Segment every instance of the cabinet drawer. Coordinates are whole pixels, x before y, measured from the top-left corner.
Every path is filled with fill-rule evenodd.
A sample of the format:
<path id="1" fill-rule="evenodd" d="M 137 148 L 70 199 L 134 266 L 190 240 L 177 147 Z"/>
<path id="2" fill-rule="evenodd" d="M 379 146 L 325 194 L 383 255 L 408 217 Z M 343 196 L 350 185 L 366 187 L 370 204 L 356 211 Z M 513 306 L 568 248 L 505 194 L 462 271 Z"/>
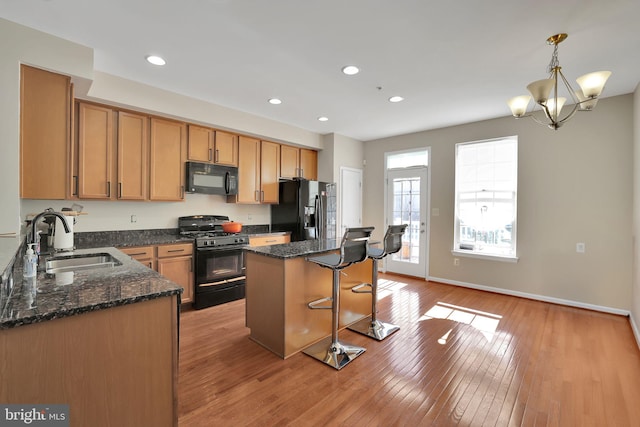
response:
<path id="1" fill-rule="evenodd" d="M 145 246 L 143 247 L 133 247 L 119 248 L 119 250 L 137 260 L 151 259 L 155 258 L 154 251 L 154 246 Z"/>
<path id="2" fill-rule="evenodd" d="M 193 253 L 193 243 L 182 243 L 180 244 L 161 245 L 157 247 L 157 254 L 158 258 L 173 257 L 189 255 Z"/>
<path id="3" fill-rule="evenodd" d="M 290 242 L 290 235 L 269 235 L 267 236 L 250 237 L 250 246 L 262 246 L 279 244 L 288 243 Z"/>

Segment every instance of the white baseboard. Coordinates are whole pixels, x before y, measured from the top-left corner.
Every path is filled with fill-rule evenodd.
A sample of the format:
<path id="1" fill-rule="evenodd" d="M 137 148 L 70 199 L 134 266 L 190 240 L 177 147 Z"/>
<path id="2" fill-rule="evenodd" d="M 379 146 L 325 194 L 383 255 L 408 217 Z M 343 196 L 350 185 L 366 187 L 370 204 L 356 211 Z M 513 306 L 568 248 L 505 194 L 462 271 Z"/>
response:
<path id="1" fill-rule="evenodd" d="M 629 317 L 630 319 L 630 323 L 638 346 L 640 349 L 640 331 L 633 315 L 633 313 L 631 313 Z"/>
<path id="2" fill-rule="evenodd" d="M 579 302 L 577 301 L 561 299 L 542 295 L 534 294 L 487 286 L 435 277 L 430 276 L 427 280 L 480 290 L 509 295 L 535 300 L 557 304 L 573 307 L 626 316 L 632 317 L 630 311 Z M 631 324 L 637 341 L 640 348 L 640 335 L 632 319 Z"/>

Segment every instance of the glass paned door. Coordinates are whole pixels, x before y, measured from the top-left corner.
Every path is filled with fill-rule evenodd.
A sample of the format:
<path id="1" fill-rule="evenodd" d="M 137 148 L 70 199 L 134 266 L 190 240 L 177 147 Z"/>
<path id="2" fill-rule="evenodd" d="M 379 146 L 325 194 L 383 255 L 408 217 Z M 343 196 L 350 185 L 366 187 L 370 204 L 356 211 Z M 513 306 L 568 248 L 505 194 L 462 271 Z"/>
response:
<path id="1" fill-rule="evenodd" d="M 388 197 L 387 208 L 387 220 L 390 225 L 407 224 L 408 226 L 402 239 L 402 247 L 400 251 L 387 257 L 386 267 L 387 271 L 419 277 L 426 277 L 427 246 L 426 241 L 427 219 L 427 196 L 426 191 L 427 171 L 426 167 L 388 170 L 387 193 Z"/>

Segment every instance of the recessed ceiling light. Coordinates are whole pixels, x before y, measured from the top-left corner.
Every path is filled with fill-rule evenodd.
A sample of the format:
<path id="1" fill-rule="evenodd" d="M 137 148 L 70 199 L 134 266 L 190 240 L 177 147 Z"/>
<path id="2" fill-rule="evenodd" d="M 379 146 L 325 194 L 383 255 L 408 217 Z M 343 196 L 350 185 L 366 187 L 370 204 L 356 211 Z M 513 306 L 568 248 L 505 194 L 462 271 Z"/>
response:
<path id="1" fill-rule="evenodd" d="M 154 55 L 150 55 L 146 57 L 146 59 L 150 64 L 161 66 L 166 64 L 166 62 L 162 57 Z"/>
<path id="2" fill-rule="evenodd" d="M 268 100 L 268 102 L 274 105 L 278 105 L 282 103 L 282 101 L 280 99 L 276 98 L 272 98 Z"/>
<path id="3" fill-rule="evenodd" d="M 327 117 L 323 116 L 319 117 L 318 116 L 318 121 L 325 122 L 329 120 Z"/>
<path id="4" fill-rule="evenodd" d="M 342 72 L 347 75 L 354 75 L 358 73 L 360 71 L 358 67 L 351 65 L 349 65 L 342 68 Z"/>
<path id="5" fill-rule="evenodd" d="M 393 96 L 389 98 L 389 100 L 390 102 L 395 103 L 400 102 L 404 100 L 404 98 L 400 96 Z"/>

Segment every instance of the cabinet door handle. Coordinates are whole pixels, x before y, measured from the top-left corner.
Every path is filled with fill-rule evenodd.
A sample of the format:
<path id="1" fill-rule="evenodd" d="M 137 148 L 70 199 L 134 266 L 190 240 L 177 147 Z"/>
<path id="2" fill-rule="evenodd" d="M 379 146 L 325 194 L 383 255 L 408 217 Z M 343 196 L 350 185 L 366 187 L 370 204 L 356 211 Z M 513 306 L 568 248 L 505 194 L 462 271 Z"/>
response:
<path id="1" fill-rule="evenodd" d="M 184 190 L 184 186 L 181 186 L 180 189 L 180 198 L 183 199 L 184 199 L 184 194 L 185 196 Z"/>
<path id="2" fill-rule="evenodd" d="M 107 197 L 110 198 L 111 196 L 111 184 L 109 180 L 107 183 Z"/>
<path id="3" fill-rule="evenodd" d="M 213 151 L 210 147 L 209 150 L 209 154 L 208 158 L 209 156 L 209 161 L 212 161 L 212 151 Z"/>
<path id="4" fill-rule="evenodd" d="M 118 184 L 118 194 L 119 192 L 118 198 L 122 198 L 122 184 L 120 181 Z"/>
<path id="5" fill-rule="evenodd" d="M 259 202 L 260 200 L 260 191 L 258 190 L 256 190 L 254 196 L 254 200 Z"/>
<path id="6" fill-rule="evenodd" d="M 261 194 L 260 201 L 263 202 L 264 200 L 264 192 L 262 189 L 260 192 Z"/>
<path id="7" fill-rule="evenodd" d="M 171 249 L 173 250 L 169 250 L 167 251 L 171 253 L 178 252 L 182 252 L 186 249 Z"/>
<path id="8" fill-rule="evenodd" d="M 214 163 L 218 163 L 219 159 L 219 150 L 217 149 L 215 150 Z"/>
<path id="9" fill-rule="evenodd" d="M 78 177 L 79 176 L 75 175 L 73 177 L 74 182 L 73 187 L 73 194 L 74 196 L 78 196 L 78 190 L 79 182 Z"/>

